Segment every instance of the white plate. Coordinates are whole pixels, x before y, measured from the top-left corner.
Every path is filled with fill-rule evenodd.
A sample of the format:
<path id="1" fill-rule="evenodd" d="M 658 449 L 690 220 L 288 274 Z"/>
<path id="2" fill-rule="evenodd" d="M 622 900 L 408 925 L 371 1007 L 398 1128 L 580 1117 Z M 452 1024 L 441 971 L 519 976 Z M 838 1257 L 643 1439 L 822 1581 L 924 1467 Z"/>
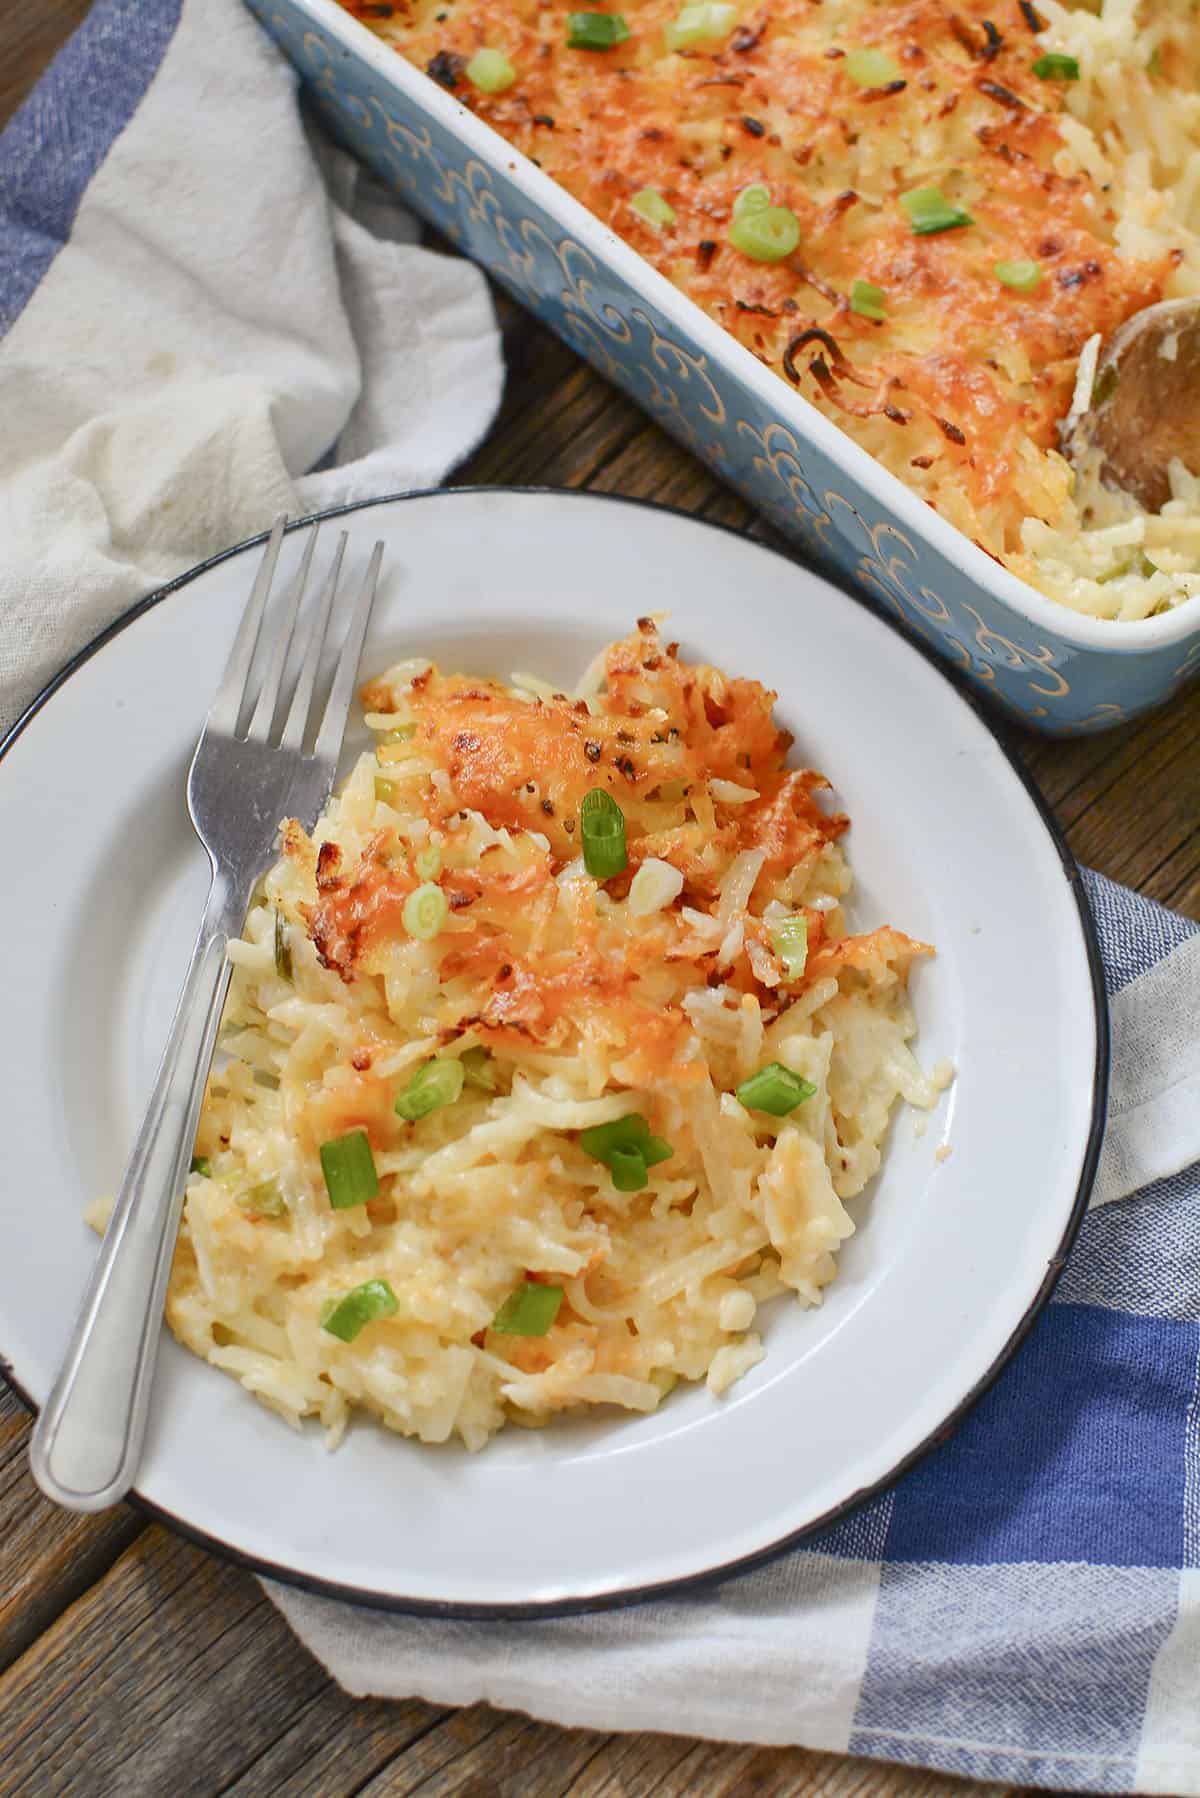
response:
<path id="1" fill-rule="evenodd" d="M 914 979 L 923 1063 L 950 1056 L 959 1076 L 922 1135 L 906 1109 L 893 1126 L 881 1176 L 851 1208 L 860 1228 L 819 1311 L 781 1299 L 764 1312 L 767 1359 L 718 1401 L 703 1388 L 676 1391 L 656 1413 L 506 1432 L 480 1455 L 414 1444 L 362 1423 L 328 1456 L 315 1430 L 297 1435 L 227 1378 L 165 1340 L 139 1497 L 181 1528 L 278 1576 L 412 1609 L 523 1612 L 621 1601 L 758 1558 L 885 1483 L 964 1410 L 1002 1363 L 1047 1294 L 1083 1205 L 1098 1149 L 1107 1046 L 1094 947 L 1072 864 L 995 735 L 942 674 L 863 606 L 794 564 L 736 535 L 654 507 L 588 495 L 472 490 L 381 502 L 349 514 L 351 577 L 381 536 L 386 570 L 363 670 L 425 652 L 449 668 L 501 674 L 527 668 L 565 685 L 641 612 L 668 607 L 684 652 L 776 685 L 798 759 L 827 771 L 850 818 L 856 928 L 891 922 L 940 949 Z M 0 767 L 0 831 L 9 871 L 0 900 L 6 1015 L 0 1069 L 5 1175 L 0 1198 L 0 1351 L 31 1402 L 46 1396 L 97 1246 L 80 1217 L 87 1200 L 114 1190 L 167 1026 L 202 901 L 207 867 L 184 816 L 183 775 L 258 558 L 250 545 L 196 571 L 143 605 L 84 655 L 12 735 Z"/>

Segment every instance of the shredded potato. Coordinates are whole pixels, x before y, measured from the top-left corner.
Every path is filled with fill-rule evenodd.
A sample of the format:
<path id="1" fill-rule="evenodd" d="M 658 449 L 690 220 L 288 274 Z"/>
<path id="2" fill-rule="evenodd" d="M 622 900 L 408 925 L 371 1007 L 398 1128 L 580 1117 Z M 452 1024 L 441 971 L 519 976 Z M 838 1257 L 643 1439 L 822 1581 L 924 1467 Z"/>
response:
<path id="1" fill-rule="evenodd" d="M 341 0 L 345 7 L 524 152 L 755 354 L 987 552 L 1068 607 L 1127 621 L 1165 610 L 1200 591 L 1200 467 L 1175 471 L 1171 504 L 1153 518 L 1086 478 L 1077 488 L 1058 444 L 1084 346 L 1156 300 L 1200 293 L 1200 12 L 1179 0 L 784 0 L 739 0 L 729 31 L 670 53 L 663 39 L 681 0 L 612 1 L 629 25 L 628 39 L 601 53 L 568 45 L 565 13 L 534 0 Z M 779 262 L 754 261 L 729 240 L 736 198 L 758 184 L 799 222 L 799 248 Z M 934 188 L 969 224 L 916 235 L 901 196 Z M 503 92 L 481 93 L 465 71 L 482 46 L 503 47 L 516 77 Z M 865 50 L 895 76 L 862 86 L 852 71 Z M 1033 288 L 1004 286 L 996 266 L 1036 264 Z M 1041 78 L 1034 66 L 1049 53 L 1077 71 L 1074 79 Z M 633 202 L 650 188 L 674 215 L 648 217 Z M 1138 529 L 1116 541 L 1109 527 L 1132 520 Z M 879 295 L 856 311 L 855 286 Z"/>
<path id="2" fill-rule="evenodd" d="M 358 1406 L 401 1433 L 480 1448 L 501 1425 L 601 1404 L 648 1412 L 680 1378 L 722 1392 L 765 1352 L 753 1328 L 761 1301 L 785 1291 L 816 1305 L 854 1224 L 847 1207 L 875 1173 L 894 1101 L 931 1107 L 949 1071 L 924 1076 L 913 1056 L 907 969 L 932 950 L 889 926 L 850 936 L 841 907 L 851 879 L 839 842 L 849 821 L 826 804 L 823 776 L 785 766 L 790 739 L 772 721 L 774 693 L 711 667 L 686 666 L 650 619 L 609 649 L 590 704 L 524 679 L 518 687 L 405 663 L 369 682 L 363 700 L 376 740 L 310 837 L 292 820 L 238 944 L 222 1036 L 224 1059 L 208 1083 L 166 1313 L 179 1339 L 294 1423 L 316 1416 L 333 1444 Z M 637 1113 L 666 1149 L 626 1191 L 579 1134 Z M 627 867 L 602 882 L 588 874 L 581 848 L 581 800 L 595 788 L 613 795 L 626 821 Z M 357 1131 L 367 1135 L 379 1190 L 365 1202 L 332 1208 L 319 1150 Z M 495 1328 L 501 1306 L 530 1282 L 562 1291 L 547 1333 L 522 1335 Z M 738 1086 L 773 1063 L 803 1096 L 780 1116 L 738 1101 Z M 395 1300 L 344 1340 L 328 1327 L 331 1308 L 373 1281 Z M 449 1100 L 409 1122 L 395 1102 L 429 1066 L 450 1067 Z M 440 926 L 427 939 L 409 933 L 405 902 L 422 882 L 442 894 Z M 771 932 L 781 917 L 807 927 L 807 964 L 785 966 Z M 641 868 L 667 882 L 653 911 L 629 904 Z"/>

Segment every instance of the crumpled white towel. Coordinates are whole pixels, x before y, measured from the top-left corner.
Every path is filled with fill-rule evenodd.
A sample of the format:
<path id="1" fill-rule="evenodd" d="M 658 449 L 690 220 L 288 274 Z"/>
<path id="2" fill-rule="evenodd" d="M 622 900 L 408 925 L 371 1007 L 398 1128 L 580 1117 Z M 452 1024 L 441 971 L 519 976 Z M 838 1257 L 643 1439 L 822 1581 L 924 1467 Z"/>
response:
<path id="1" fill-rule="evenodd" d="M 409 217 L 341 151 L 311 142 L 298 106 L 295 75 L 238 0 L 185 0 L 155 74 L 83 192 L 69 235 L 0 344 L 0 732 L 70 656 L 129 605 L 166 579 L 266 526 L 280 510 L 300 514 L 361 497 L 435 484 L 473 448 L 493 416 L 504 379 L 499 339 L 485 280 L 469 263 L 418 248 Z M 108 33 L 144 29 L 127 10 L 109 3 Z M 0 211 L 0 255 L 16 241 L 16 222 Z M 0 144 L 0 207 L 5 197 L 4 144 Z M 57 145 L 45 146 L 49 180 Z M 95 129 L 81 100 L 82 129 Z M 53 138 L 55 118 L 36 124 Z"/>

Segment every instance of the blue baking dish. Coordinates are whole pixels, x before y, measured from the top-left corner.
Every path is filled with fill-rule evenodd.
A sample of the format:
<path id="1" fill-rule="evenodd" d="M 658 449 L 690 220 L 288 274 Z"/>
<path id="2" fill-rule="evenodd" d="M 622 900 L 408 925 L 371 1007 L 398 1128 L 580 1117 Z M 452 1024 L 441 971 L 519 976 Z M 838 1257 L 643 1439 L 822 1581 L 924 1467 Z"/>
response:
<path id="1" fill-rule="evenodd" d="M 1200 666 L 1200 597 L 1145 621 L 1115 622 L 1079 615 L 1035 591 L 959 533 L 485 123 L 330 0 L 247 0 L 292 63 L 331 131 L 424 216 L 816 559 L 832 566 L 1018 720 L 1053 736 L 1093 732 L 1122 723 L 1167 700 Z"/>

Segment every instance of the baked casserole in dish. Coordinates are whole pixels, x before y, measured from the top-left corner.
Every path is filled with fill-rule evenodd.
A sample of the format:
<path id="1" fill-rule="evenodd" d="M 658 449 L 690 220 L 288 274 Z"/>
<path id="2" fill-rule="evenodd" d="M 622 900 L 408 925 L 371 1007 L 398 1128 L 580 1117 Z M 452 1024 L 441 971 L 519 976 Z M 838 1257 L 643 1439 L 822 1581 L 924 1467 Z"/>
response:
<path id="1" fill-rule="evenodd" d="M 652 0 L 581 13 L 514 0 L 283 0 L 261 16 L 302 70 L 340 137 L 790 533 L 839 566 L 1006 706 L 1049 731 L 1103 728 L 1164 699 L 1200 661 L 1200 457 L 1173 460 L 1153 510 L 1101 480 L 1096 459 L 1073 466 L 1062 452 L 1062 426 L 1089 401 L 1102 343 L 1143 307 L 1200 292 L 1200 97 L 1195 90 L 1200 21 L 1167 0 L 1104 0 L 1099 10 L 1026 0 L 918 0 L 875 6 L 868 0 L 717 0 L 701 5 Z"/>

